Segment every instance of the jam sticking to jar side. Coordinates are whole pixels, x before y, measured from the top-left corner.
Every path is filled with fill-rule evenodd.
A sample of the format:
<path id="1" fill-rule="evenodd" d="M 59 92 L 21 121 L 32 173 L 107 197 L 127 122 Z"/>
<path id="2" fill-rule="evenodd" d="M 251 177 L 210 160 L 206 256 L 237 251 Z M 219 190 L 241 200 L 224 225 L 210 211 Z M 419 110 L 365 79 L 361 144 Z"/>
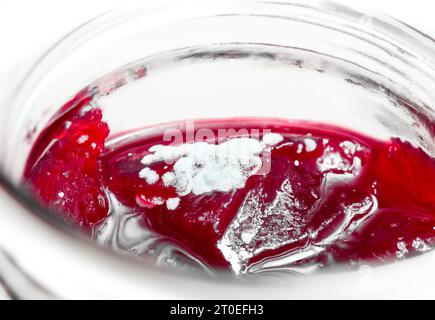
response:
<path id="1" fill-rule="evenodd" d="M 164 141 L 163 133 L 139 138 L 129 143 L 107 144 L 109 129 L 98 108 L 90 107 L 88 98 L 83 98 L 44 130 L 35 144 L 28 161 L 24 178 L 35 195 L 47 206 L 63 213 L 65 220 L 81 225 L 86 229 L 98 227 L 110 214 L 108 194 L 132 212 L 142 215 L 143 228 L 164 237 L 209 267 L 216 269 L 230 269 L 236 273 L 256 272 L 275 267 L 289 268 L 311 264 L 326 265 L 336 262 L 384 262 L 429 250 L 435 241 L 435 160 L 419 148 L 397 138 L 380 141 L 346 130 L 322 124 L 265 119 L 237 119 L 196 121 L 194 132 L 180 131 L 181 140 Z M 181 123 L 173 126 L 183 128 Z"/>
<path id="2" fill-rule="evenodd" d="M 90 230 L 92 226 L 104 220 L 109 212 L 109 202 L 101 178 L 100 155 L 104 148 L 104 144 L 109 132 L 108 125 L 102 121 L 102 113 L 100 109 L 88 106 L 92 99 L 83 91 L 77 95 L 60 110 L 61 114 L 55 116 L 41 133 L 33 146 L 25 168 L 24 178 L 29 186 L 31 192 L 46 206 L 56 212 L 60 212 L 66 222 L 81 226 L 85 230 Z"/>

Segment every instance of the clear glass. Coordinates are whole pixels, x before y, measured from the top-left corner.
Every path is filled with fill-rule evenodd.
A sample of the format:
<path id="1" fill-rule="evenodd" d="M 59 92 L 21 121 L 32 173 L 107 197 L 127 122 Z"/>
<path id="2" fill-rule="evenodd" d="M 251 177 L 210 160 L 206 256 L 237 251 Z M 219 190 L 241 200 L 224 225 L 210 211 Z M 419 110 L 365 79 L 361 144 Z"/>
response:
<path id="1" fill-rule="evenodd" d="M 202 118 L 225 118 L 239 116 L 260 116 L 325 122 L 350 128 L 375 137 L 398 136 L 410 141 L 435 156 L 435 94 L 432 89 L 435 83 L 435 42 L 417 31 L 389 17 L 356 11 L 332 2 L 304 1 L 246 1 L 187 2 L 153 11 L 138 6 L 110 11 L 82 25 L 53 46 L 29 71 L 16 91 L 9 92 L 10 100 L 1 107 L 1 178 L 4 196 L 0 237 L 0 277 L 13 294 L 19 297 L 59 297 L 63 298 L 104 297 L 145 298 L 223 298 L 360 297 L 381 295 L 387 291 L 394 293 L 394 288 L 410 286 L 409 295 L 421 285 L 435 284 L 432 268 L 435 264 L 435 254 L 429 253 L 397 264 L 363 268 L 358 271 L 327 272 L 300 279 L 275 274 L 255 281 L 247 286 L 232 279 L 210 278 L 196 274 L 182 275 L 155 267 L 154 262 L 122 256 L 96 245 L 39 207 L 20 190 L 19 184 L 25 162 L 33 142 L 55 112 L 76 93 L 84 88 L 111 93 L 99 97 L 96 102 L 101 107 L 114 135 L 120 132 L 183 119 Z M 146 76 L 139 79 L 134 75 L 146 66 Z"/>

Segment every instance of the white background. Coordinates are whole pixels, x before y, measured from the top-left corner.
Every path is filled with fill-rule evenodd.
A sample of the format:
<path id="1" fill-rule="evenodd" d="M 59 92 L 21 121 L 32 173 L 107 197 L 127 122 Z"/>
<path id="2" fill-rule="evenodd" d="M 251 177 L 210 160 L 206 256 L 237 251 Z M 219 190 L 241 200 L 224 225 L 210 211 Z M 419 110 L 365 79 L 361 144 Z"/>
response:
<path id="1" fill-rule="evenodd" d="M 72 29 L 78 24 L 91 18 L 99 13 L 102 6 L 106 8 L 121 3 L 127 3 L 135 0 L 126 0 L 122 1 L 116 0 L 60 0 L 0 0 L 0 97 L 2 88 L 6 88 L 42 53 L 45 47 Z M 401 1 L 385 0 L 341 0 L 345 5 L 383 12 L 413 26 L 430 36 L 435 37 L 435 22 L 434 18 L 435 2 L 426 0 Z M 151 6 L 157 4 L 176 2 L 177 0 L 146 0 L 141 3 L 147 3 Z M 0 286 L 0 299 L 5 296 Z M 234 1 L 232 0 L 215 0 L 219 1 Z"/>

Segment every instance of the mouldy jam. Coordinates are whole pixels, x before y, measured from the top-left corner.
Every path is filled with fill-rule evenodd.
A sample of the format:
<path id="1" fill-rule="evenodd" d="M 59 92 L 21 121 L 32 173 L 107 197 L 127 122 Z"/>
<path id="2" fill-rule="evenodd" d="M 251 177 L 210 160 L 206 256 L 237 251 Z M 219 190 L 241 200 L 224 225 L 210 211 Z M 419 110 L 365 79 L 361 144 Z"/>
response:
<path id="1" fill-rule="evenodd" d="M 131 212 L 143 215 L 143 228 L 164 237 L 211 269 L 229 269 L 237 273 L 272 268 L 279 261 L 287 261 L 281 267 L 292 267 L 312 265 L 323 266 L 333 263 L 351 263 L 391 261 L 429 250 L 435 241 L 435 160 L 419 148 L 397 138 L 380 141 L 349 131 L 323 124 L 262 119 L 244 119 L 199 121 L 195 123 L 195 135 L 200 129 L 209 128 L 207 139 L 194 139 L 181 122 L 182 142 L 164 141 L 162 135 L 147 136 L 127 143 L 105 145 L 109 132 L 108 125 L 102 121 L 102 110 L 89 106 L 92 98 L 82 92 L 66 105 L 39 136 L 28 159 L 24 177 L 34 194 L 47 206 L 58 210 L 66 221 L 77 224 L 89 232 L 110 216 L 109 194 Z M 218 132 L 229 128 L 234 129 L 222 137 Z"/>

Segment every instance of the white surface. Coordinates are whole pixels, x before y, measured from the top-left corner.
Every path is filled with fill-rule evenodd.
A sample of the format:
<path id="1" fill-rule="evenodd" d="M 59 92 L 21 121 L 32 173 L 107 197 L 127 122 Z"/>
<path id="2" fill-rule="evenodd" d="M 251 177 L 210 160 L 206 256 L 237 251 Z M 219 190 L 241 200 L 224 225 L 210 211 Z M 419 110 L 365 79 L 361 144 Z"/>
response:
<path id="1" fill-rule="evenodd" d="M 45 46 L 74 28 L 79 22 L 89 19 L 99 13 L 102 2 L 106 8 L 120 2 L 115 0 L 95 0 L 91 1 L 83 0 L 68 1 L 42 0 L 35 1 L 0 0 L 0 37 L 2 45 L 0 52 L 0 88 L 7 86 L 19 77 L 34 60 L 42 53 Z M 365 7 L 384 12 L 415 27 L 428 35 L 435 37 L 435 25 L 433 21 L 433 14 L 435 7 L 435 2 L 424 0 L 418 0 L 402 2 L 390 0 L 342 0 L 343 3 L 349 6 Z M 163 0 L 147 0 L 150 5 L 157 3 L 161 4 Z M 0 287 L 0 299 L 7 296 Z"/>

